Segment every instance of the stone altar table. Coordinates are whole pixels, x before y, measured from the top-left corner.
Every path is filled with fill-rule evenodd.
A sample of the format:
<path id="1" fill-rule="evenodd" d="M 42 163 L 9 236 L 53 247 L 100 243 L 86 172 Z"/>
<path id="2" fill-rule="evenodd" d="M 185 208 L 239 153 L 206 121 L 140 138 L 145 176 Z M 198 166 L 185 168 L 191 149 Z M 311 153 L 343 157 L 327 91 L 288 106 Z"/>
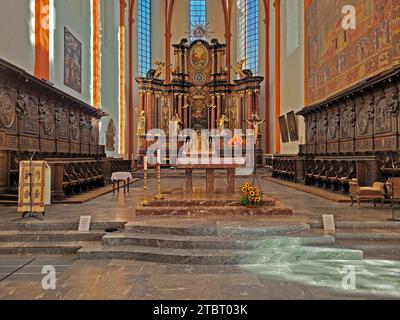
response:
<path id="1" fill-rule="evenodd" d="M 235 183 L 235 171 L 237 168 L 241 168 L 245 166 L 245 158 L 195 158 L 181 158 L 177 159 L 177 169 L 185 169 L 185 193 L 193 193 L 193 170 L 206 170 L 206 193 L 214 193 L 215 189 L 214 186 L 215 170 L 222 169 L 227 170 L 227 193 L 234 193 L 236 188 Z"/>

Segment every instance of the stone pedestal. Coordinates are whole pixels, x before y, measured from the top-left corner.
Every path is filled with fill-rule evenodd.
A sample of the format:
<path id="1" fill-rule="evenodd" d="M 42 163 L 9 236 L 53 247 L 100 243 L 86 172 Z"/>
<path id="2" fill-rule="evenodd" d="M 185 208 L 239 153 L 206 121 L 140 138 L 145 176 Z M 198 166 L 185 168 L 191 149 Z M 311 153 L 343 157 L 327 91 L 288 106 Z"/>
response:
<path id="1" fill-rule="evenodd" d="M 206 192 L 209 193 L 214 193 L 214 169 L 206 169 Z"/>
<path id="2" fill-rule="evenodd" d="M 191 169 L 186 169 L 185 172 L 185 192 L 189 194 L 193 193 L 193 170 Z"/>
<path id="3" fill-rule="evenodd" d="M 235 169 L 234 169 L 230 168 L 232 169 L 227 169 L 227 177 L 228 189 L 228 193 L 235 193 L 236 186 L 235 185 Z"/>

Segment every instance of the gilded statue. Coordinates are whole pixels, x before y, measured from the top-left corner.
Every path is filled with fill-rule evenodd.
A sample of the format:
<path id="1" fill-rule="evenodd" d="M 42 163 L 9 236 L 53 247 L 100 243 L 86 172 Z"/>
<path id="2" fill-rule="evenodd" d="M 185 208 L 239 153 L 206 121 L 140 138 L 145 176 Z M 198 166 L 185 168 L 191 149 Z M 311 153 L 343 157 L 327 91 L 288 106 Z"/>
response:
<path id="1" fill-rule="evenodd" d="M 229 122 L 228 118 L 223 114 L 219 120 L 218 121 L 218 129 L 221 131 L 225 130 L 226 126 L 226 123 Z"/>
<path id="2" fill-rule="evenodd" d="M 145 135 L 146 127 L 146 121 L 145 112 L 143 109 L 140 113 L 140 116 L 138 116 L 137 132 L 137 136 L 143 136 Z M 136 108 L 138 115 L 138 108 Z"/>
<path id="3" fill-rule="evenodd" d="M 154 79 L 155 77 L 155 79 L 159 79 L 166 65 L 164 62 L 158 61 L 154 63 L 155 71 Z"/>

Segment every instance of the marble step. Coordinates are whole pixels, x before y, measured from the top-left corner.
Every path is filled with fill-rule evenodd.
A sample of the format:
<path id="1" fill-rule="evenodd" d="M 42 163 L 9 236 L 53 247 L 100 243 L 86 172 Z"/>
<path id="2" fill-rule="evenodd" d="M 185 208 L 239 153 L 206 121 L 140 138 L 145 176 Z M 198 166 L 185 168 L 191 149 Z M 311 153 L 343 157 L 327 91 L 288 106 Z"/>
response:
<path id="1" fill-rule="evenodd" d="M 151 200 L 149 206 L 150 207 L 182 207 L 186 208 L 191 207 L 240 207 L 241 205 L 239 200 L 240 196 L 239 194 L 234 200 L 234 198 L 228 199 L 184 199 L 186 198 L 178 199 L 168 199 L 168 201 L 160 200 Z M 270 198 L 265 198 L 263 205 L 268 206 L 276 206 L 276 201 Z"/>
<path id="2" fill-rule="evenodd" d="M 104 259 L 112 259 L 135 260 L 153 262 L 176 264 L 205 265 L 245 265 L 266 264 L 276 262 L 292 262 L 306 260 L 359 260 L 363 259 L 363 251 L 355 250 L 314 247 L 305 247 L 297 246 L 281 248 L 274 248 L 251 250 L 210 250 L 160 248 L 137 246 L 90 246 L 81 248 L 78 252 L 80 258 L 85 260 Z"/>
<path id="3" fill-rule="evenodd" d="M 9 231 L 0 231 L 0 242 L 50 242 L 55 241 L 59 242 L 72 241 L 101 241 L 101 238 L 107 233 L 103 231 L 98 231 L 82 232 L 70 230 L 50 231 L 19 231 L 11 230 Z"/>
<path id="4" fill-rule="evenodd" d="M 384 221 L 335 221 L 336 228 L 339 229 L 385 229 L 400 230 L 400 223 L 396 222 Z M 318 222 L 311 222 L 310 224 L 312 228 L 320 229 L 323 228 L 322 220 Z"/>
<path id="5" fill-rule="evenodd" d="M 0 231 L 8 231 L 12 230 L 25 231 L 45 231 L 78 230 L 79 220 L 75 222 L 57 221 L 50 222 L 44 221 L 31 221 L 11 222 L 0 224 Z M 105 229 L 112 228 L 122 229 L 127 222 L 97 222 L 95 221 L 91 223 L 91 230 L 104 231 Z"/>
<path id="6" fill-rule="evenodd" d="M 274 206 L 266 206 L 253 208 L 249 208 L 241 206 L 224 206 L 226 207 L 218 206 L 211 206 L 207 207 L 201 206 L 191 206 L 187 207 L 138 207 L 136 210 L 136 216 L 215 216 L 224 215 L 259 216 L 271 216 L 282 215 L 288 216 L 293 215 L 292 209 L 286 207 Z"/>
<path id="7" fill-rule="evenodd" d="M 261 227 L 254 226 L 250 227 L 232 226 L 220 226 L 209 224 L 202 224 L 188 223 L 183 224 L 173 223 L 168 224 L 168 221 L 162 221 L 161 223 L 149 221 L 150 222 L 130 222 L 125 225 L 125 233 L 142 233 L 159 234 L 176 235 L 199 236 L 227 236 L 236 235 L 257 236 L 280 235 L 294 234 L 310 231 L 310 225 L 301 223 L 295 224 L 260 226 Z"/>
<path id="8" fill-rule="evenodd" d="M 396 260 L 400 260 L 400 241 L 383 241 L 375 242 L 368 240 L 336 240 L 335 247 L 343 248 L 347 248 L 357 250 L 362 250 L 366 258 L 373 259 L 377 259 Z"/>
<path id="9" fill-rule="evenodd" d="M 78 250 L 84 246 L 88 246 L 93 245 L 93 242 L 77 241 L 69 241 L 67 242 L 58 243 L 50 242 L 6 242 L 0 243 L 0 255 L 11 255 L 34 254 L 75 254 Z"/>
<path id="10" fill-rule="evenodd" d="M 380 231 L 374 230 L 359 230 L 352 232 L 345 232 L 342 230 L 338 230 L 335 234 L 335 238 L 338 240 L 358 240 L 381 241 L 400 241 L 400 232 L 393 232 L 393 230 L 389 231 L 382 229 Z"/>
<path id="11" fill-rule="evenodd" d="M 332 236 L 314 236 L 292 237 L 274 237 L 252 238 L 241 236 L 187 236 L 165 235 L 155 235 L 143 233 L 113 233 L 105 235 L 102 239 L 103 246 L 123 246 L 130 245 L 168 248 L 183 249 L 251 249 L 274 247 L 282 247 L 300 245 L 333 245 L 336 239 Z"/>

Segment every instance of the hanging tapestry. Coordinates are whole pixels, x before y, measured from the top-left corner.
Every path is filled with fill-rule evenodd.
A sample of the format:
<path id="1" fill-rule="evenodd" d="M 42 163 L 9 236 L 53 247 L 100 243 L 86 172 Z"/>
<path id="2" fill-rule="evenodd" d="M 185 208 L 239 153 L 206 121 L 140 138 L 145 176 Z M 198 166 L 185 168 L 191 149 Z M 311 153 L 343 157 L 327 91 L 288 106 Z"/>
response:
<path id="1" fill-rule="evenodd" d="M 343 92 L 357 85 L 362 81 L 388 70 L 400 63 L 400 0 L 307 0 L 305 10 L 305 24 L 306 90 L 306 104 L 310 106 Z M 356 30 L 345 30 L 341 23 L 347 18 L 341 11 L 347 4 L 354 7 L 356 11 Z"/>

